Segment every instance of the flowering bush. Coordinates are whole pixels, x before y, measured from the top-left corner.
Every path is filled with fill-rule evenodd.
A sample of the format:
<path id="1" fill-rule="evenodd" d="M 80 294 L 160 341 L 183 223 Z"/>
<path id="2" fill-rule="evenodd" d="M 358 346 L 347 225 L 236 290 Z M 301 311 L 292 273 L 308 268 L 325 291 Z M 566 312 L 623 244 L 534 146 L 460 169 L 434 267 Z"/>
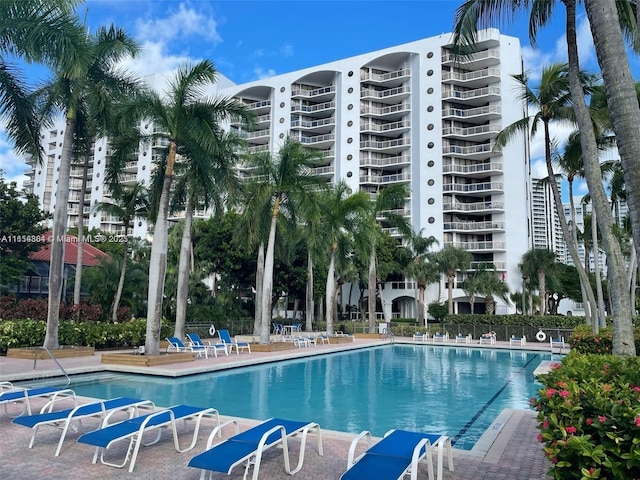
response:
<path id="1" fill-rule="evenodd" d="M 589 354 L 608 354 L 612 353 L 612 335 L 613 337 L 612 327 L 601 328 L 598 334 L 593 334 L 589 325 L 584 324 L 574 328 L 573 334 L 571 338 L 571 349 L 580 353 Z M 640 327 L 635 327 L 634 334 L 636 349 L 640 354 Z"/>
<path id="2" fill-rule="evenodd" d="M 545 444 L 544 451 L 552 464 L 550 472 L 555 479 L 585 479 L 640 480 L 640 357 L 627 358 L 608 355 L 582 355 L 572 351 L 552 372 L 538 378 L 544 386 L 538 392 L 538 396 L 531 399 L 531 404 L 538 412 L 538 440 Z"/>

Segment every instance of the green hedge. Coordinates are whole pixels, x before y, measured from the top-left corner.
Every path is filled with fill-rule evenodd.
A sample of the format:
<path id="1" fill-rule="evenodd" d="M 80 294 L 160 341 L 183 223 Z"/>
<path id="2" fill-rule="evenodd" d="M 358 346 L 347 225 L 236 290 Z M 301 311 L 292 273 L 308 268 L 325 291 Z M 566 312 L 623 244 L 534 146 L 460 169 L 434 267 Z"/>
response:
<path id="1" fill-rule="evenodd" d="M 98 322 L 87 322 L 59 321 L 59 345 L 92 346 L 98 349 L 125 348 L 144 345 L 146 333 L 146 319 L 136 319 L 122 323 Z M 0 352 L 4 354 L 10 348 L 41 346 L 44 341 L 46 330 L 46 322 L 37 320 L 6 320 L 0 322 Z M 160 338 L 162 339 L 172 334 L 172 327 L 163 321 L 161 328 Z"/>
<path id="2" fill-rule="evenodd" d="M 583 355 L 573 351 L 562 360 L 558 368 L 538 378 L 544 386 L 530 402 L 538 411 L 538 440 L 544 443 L 544 452 L 552 465 L 549 472 L 556 479 L 596 479 L 627 480 L 640 478 L 640 358 L 605 355 Z"/>
<path id="3" fill-rule="evenodd" d="M 613 330 L 611 326 L 600 330 L 598 334 L 593 334 L 589 325 L 579 325 L 574 330 L 571 342 L 571 347 L 579 353 L 588 354 L 610 354 L 612 351 L 612 342 Z M 640 354 L 640 327 L 634 327 L 634 337 L 637 354 Z"/>
<path id="4" fill-rule="evenodd" d="M 447 315 L 445 318 L 445 323 L 455 323 L 469 325 L 500 325 L 529 326 L 539 328 L 565 328 L 570 329 L 582 324 L 586 324 L 583 316 L 570 316 L 548 315 L 544 316 L 536 315 L 497 315 L 475 314 L 457 314 L 455 315 Z"/>

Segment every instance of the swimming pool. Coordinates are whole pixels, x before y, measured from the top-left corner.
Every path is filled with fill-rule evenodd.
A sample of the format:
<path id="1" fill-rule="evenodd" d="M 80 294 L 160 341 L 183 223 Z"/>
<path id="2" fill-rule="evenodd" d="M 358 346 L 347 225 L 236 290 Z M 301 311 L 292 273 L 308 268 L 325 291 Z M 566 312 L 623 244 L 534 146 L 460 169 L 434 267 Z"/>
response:
<path id="1" fill-rule="evenodd" d="M 550 355 L 542 353 L 428 345 L 386 345 L 371 348 L 177 378 L 155 377 L 141 375 L 107 374 L 91 378 L 73 377 L 72 387 L 80 395 L 104 398 L 131 396 L 153 400 L 157 405 L 168 406 L 183 403 L 200 406 L 213 406 L 222 414 L 257 419 L 276 417 L 317 421 L 323 428 L 356 433 L 366 429 L 379 437 L 392 427 L 450 435 L 457 448 L 469 450 L 504 408 L 529 409 L 528 401 L 539 387 L 534 378 L 533 371 L 541 361 L 551 359 Z"/>

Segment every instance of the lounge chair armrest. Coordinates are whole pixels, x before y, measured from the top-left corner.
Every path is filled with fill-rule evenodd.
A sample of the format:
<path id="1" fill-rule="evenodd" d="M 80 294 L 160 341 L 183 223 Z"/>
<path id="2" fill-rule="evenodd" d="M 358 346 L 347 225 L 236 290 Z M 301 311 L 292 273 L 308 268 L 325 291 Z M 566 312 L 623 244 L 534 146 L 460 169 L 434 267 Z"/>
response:
<path id="1" fill-rule="evenodd" d="M 154 401 L 147 400 L 143 403 L 138 404 L 134 407 L 136 412 L 140 408 L 144 408 L 151 409 L 152 413 L 156 409 Z M 118 409 L 114 409 L 105 416 L 101 424 L 100 428 L 104 428 L 108 426 L 110 421 L 111 417 L 119 411 Z"/>
<path id="2" fill-rule="evenodd" d="M 349 450 L 348 454 L 348 458 L 347 469 L 350 469 L 359 459 L 362 455 L 355 457 L 356 450 L 359 443 L 363 438 L 367 437 L 367 449 L 371 447 L 372 439 L 372 434 L 368 431 L 363 431 L 357 436 L 352 440 Z"/>
<path id="3" fill-rule="evenodd" d="M 54 405 L 58 402 L 72 399 L 74 406 L 74 408 L 78 406 L 77 399 L 74 391 L 74 395 L 63 395 L 61 396 L 55 395 L 49 400 L 45 404 L 40 410 L 40 414 L 52 412 Z"/>
<path id="4" fill-rule="evenodd" d="M 236 420 L 229 420 L 222 423 L 215 427 L 209 436 L 205 450 L 209 450 L 213 444 L 213 440 L 216 436 L 221 437 L 223 428 L 229 425 L 235 425 L 235 434 L 237 435 L 239 432 L 239 428 L 238 424 Z"/>

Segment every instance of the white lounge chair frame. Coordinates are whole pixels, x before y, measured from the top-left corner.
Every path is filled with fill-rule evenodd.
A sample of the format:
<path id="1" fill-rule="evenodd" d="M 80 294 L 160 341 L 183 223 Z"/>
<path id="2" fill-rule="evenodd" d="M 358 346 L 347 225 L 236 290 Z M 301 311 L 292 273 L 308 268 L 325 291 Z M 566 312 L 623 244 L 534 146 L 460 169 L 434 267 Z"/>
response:
<path id="1" fill-rule="evenodd" d="M 526 336 L 518 337 L 517 337 L 513 335 L 510 338 L 510 346 L 517 345 L 524 346 L 526 343 Z"/>

